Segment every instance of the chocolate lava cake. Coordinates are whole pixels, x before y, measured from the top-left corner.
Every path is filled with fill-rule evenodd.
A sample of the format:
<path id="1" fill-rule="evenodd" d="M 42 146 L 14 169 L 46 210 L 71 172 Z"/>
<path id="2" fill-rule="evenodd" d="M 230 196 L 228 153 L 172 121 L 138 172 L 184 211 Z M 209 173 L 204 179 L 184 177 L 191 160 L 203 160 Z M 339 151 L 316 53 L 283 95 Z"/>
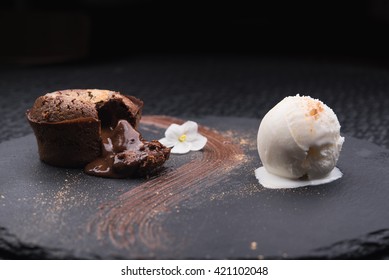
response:
<path id="1" fill-rule="evenodd" d="M 31 109 L 27 111 L 26 115 L 37 139 L 39 155 L 42 161 L 51 165 L 62 167 L 85 167 L 85 172 L 91 175 L 116 178 L 146 176 L 156 170 L 169 158 L 170 150 L 157 141 L 145 141 L 137 130 L 143 106 L 143 102 L 135 97 L 123 95 L 118 92 L 94 89 L 71 89 L 49 93 L 38 98 Z"/>

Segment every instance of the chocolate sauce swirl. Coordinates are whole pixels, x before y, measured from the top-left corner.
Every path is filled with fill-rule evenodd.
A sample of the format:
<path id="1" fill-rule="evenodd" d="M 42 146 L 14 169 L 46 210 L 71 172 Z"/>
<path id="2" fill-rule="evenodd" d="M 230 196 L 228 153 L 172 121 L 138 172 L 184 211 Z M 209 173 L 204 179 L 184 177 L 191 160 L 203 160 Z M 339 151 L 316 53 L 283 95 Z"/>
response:
<path id="1" fill-rule="evenodd" d="M 171 240 L 171 236 L 164 229 L 164 223 L 166 219 L 182 202 L 195 196 L 218 183 L 233 169 L 244 163 L 245 155 L 239 144 L 217 132 L 200 125 L 199 132 L 208 138 L 207 144 L 201 152 L 200 156 L 175 169 L 147 181 L 129 190 L 114 201 L 104 204 L 88 226 L 88 230 L 94 232 L 98 239 L 109 239 L 113 245 L 119 248 L 130 248 L 136 243 L 140 243 L 151 250 L 162 249 L 173 244 L 179 244 L 178 240 Z M 155 126 L 166 129 L 172 123 L 182 124 L 183 120 L 161 116 L 144 116 L 140 122 L 144 125 Z M 203 182 L 200 189 L 198 185 Z"/>

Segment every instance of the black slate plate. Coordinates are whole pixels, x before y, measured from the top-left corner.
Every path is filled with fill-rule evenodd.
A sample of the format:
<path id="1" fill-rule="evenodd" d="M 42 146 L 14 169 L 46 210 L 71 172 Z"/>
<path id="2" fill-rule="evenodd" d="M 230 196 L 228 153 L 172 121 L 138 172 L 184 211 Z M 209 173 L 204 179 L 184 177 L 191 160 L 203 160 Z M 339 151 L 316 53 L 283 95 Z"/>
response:
<path id="1" fill-rule="evenodd" d="M 43 164 L 38 159 L 34 135 L 30 135 L 0 144 L 0 256 L 11 258 L 126 258 L 188 259 L 195 258 L 366 258 L 389 248 L 389 151 L 372 144 L 347 136 L 338 165 L 345 175 L 340 180 L 326 185 L 286 190 L 268 190 L 259 185 L 254 176 L 254 171 L 260 164 L 256 149 L 256 136 L 259 120 L 252 119 L 207 117 L 195 120 L 211 129 L 203 129 L 210 139 L 204 151 L 180 156 L 173 155 L 159 176 L 147 179 L 125 180 L 105 179 L 88 176 L 78 169 L 60 169 Z M 146 139 L 161 137 L 170 118 L 154 117 L 143 123 L 140 127 Z M 153 125 L 153 121 L 157 121 L 158 127 Z"/>

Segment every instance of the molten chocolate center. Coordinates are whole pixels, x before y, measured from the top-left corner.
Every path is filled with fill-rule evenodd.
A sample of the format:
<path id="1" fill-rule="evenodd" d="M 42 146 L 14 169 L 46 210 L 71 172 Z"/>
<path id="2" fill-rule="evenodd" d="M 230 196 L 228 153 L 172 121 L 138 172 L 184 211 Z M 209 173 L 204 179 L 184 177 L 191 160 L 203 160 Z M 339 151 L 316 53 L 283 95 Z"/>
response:
<path id="1" fill-rule="evenodd" d="M 102 153 L 100 157 L 85 166 L 85 172 L 91 175 L 103 177 L 121 178 L 129 176 L 121 172 L 125 159 L 122 154 L 123 152 L 140 151 L 144 149 L 144 145 L 140 138 L 140 134 L 125 120 L 119 120 L 115 128 L 109 127 L 103 127 L 101 132 L 102 144 Z"/>
<path id="2" fill-rule="evenodd" d="M 145 141 L 137 130 L 136 131 L 128 121 L 121 119 L 114 128 L 107 126 L 102 126 L 101 137 L 102 139 L 101 156 L 85 166 L 84 170 L 87 174 L 97 176 L 114 178 L 137 177 L 142 177 L 151 175 L 160 168 L 169 157 L 171 149 L 166 147 L 156 140 L 150 141 Z"/>

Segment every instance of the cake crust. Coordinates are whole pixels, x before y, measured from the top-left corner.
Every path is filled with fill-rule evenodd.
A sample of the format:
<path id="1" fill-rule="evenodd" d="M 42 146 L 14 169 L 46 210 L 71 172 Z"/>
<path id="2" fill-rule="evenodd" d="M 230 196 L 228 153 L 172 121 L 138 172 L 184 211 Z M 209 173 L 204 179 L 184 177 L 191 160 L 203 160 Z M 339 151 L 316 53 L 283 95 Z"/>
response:
<path id="1" fill-rule="evenodd" d="M 39 157 L 44 162 L 54 166 L 75 168 L 78 167 L 82 167 L 86 164 L 92 161 L 101 154 L 100 123 L 99 121 L 93 118 L 85 118 L 83 119 L 79 119 L 63 121 L 59 123 L 41 123 L 29 121 L 37 140 Z"/>
<path id="2" fill-rule="evenodd" d="M 32 108 L 27 113 L 29 120 L 38 123 L 52 123 L 85 118 L 93 118 L 97 120 L 99 119 L 99 111 L 106 106 L 114 107 L 116 106 L 119 108 L 109 108 L 113 110 L 120 109 L 117 113 L 121 114 L 123 118 L 127 120 L 136 128 L 139 122 L 143 106 L 143 102 L 135 97 L 123 95 L 118 92 L 105 90 L 93 89 L 69 89 L 48 93 L 37 98 Z"/>

